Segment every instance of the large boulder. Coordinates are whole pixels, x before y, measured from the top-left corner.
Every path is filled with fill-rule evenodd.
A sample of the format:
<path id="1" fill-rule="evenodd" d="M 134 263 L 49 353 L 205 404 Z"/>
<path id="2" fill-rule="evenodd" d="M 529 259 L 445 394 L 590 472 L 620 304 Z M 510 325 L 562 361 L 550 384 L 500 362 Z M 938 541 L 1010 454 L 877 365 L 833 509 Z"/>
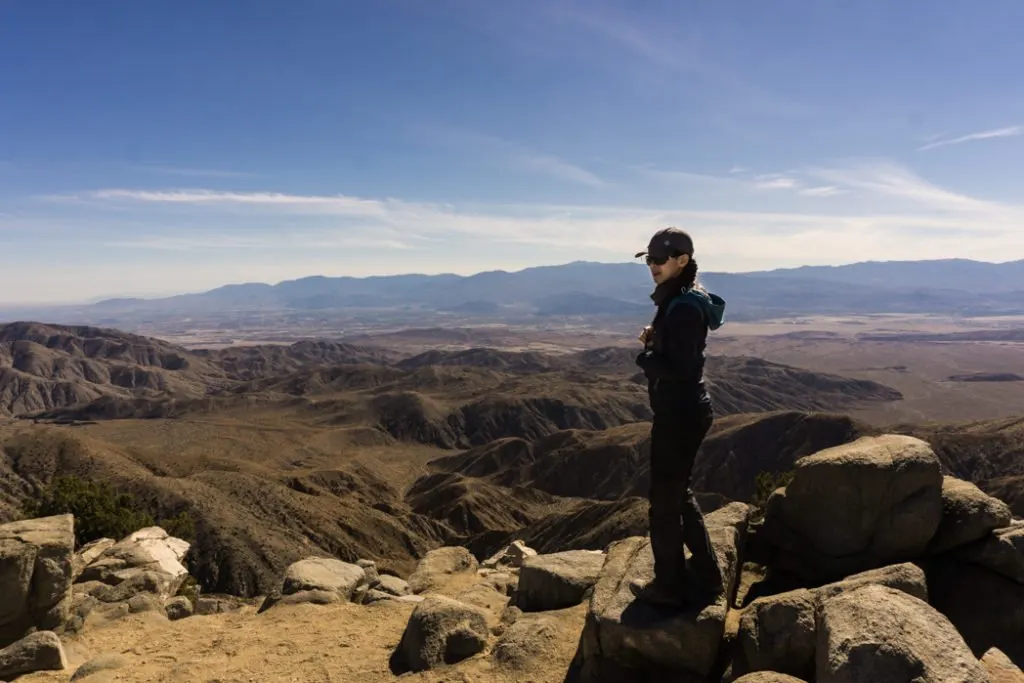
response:
<path id="1" fill-rule="evenodd" d="M 817 623 L 821 605 L 832 597 L 870 585 L 880 585 L 899 590 L 924 601 L 928 598 L 926 576 L 922 569 L 910 562 L 861 573 L 815 589 L 800 589 L 756 599 L 742 612 L 737 638 L 738 648 L 733 666 L 734 673 L 773 671 L 809 679 L 813 677 L 817 642 Z"/>
<path id="2" fill-rule="evenodd" d="M 903 681 L 919 683 L 991 683 L 987 673 L 950 621 L 925 602 L 906 593 L 883 586 L 869 585 L 853 591 L 841 593 L 826 600 L 821 607 L 818 620 L 816 675 L 816 683 L 879 683 L 883 681 Z"/>
<path id="3" fill-rule="evenodd" d="M 898 435 L 885 435 L 876 437 L 863 437 L 851 443 L 823 450 L 796 461 L 792 481 L 769 498 L 762 534 L 778 550 L 777 561 L 781 567 L 811 580 L 832 580 L 868 569 L 919 558 L 925 551 L 938 529 L 943 516 L 942 477 L 938 460 L 928 444 L 917 438 Z"/>
<path id="4" fill-rule="evenodd" d="M 63 670 L 67 668 L 67 661 L 60 638 L 51 631 L 37 631 L 0 650 L 0 680 L 9 680 L 22 675 L 38 671 Z"/>
<path id="5" fill-rule="evenodd" d="M 74 551 L 74 520 L 70 514 L 19 521 L 0 525 L 0 648 L 13 643 L 33 629 L 58 630 L 68 621 L 72 600 L 72 570 Z"/>
<path id="6" fill-rule="evenodd" d="M 727 590 L 714 604 L 681 609 L 658 606 L 636 600 L 629 586 L 634 579 L 647 580 L 653 578 L 653 556 L 648 538 L 633 537 L 612 543 L 608 549 L 608 555 L 591 599 L 574 668 L 581 683 L 599 683 L 624 680 L 703 680 L 715 665 L 724 631 L 726 615 L 734 594 L 743 551 L 741 527 L 745 529 L 750 513 L 749 505 L 737 504 L 708 515 L 706 523 Z"/>
<path id="7" fill-rule="evenodd" d="M 481 609 L 443 596 L 432 595 L 425 598 L 414 610 L 400 641 L 391 659 L 391 670 L 397 675 L 411 671 L 422 671 L 458 662 L 482 651 L 486 646 L 490 633 L 485 612 Z"/>
<path id="8" fill-rule="evenodd" d="M 361 602 L 365 594 L 357 596 L 357 592 L 368 587 L 364 567 L 332 558 L 318 557 L 311 557 L 293 563 L 286 569 L 280 590 L 268 595 L 258 611 L 263 612 L 277 605 L 286 605 L 308 603 L 322 605 L 343 601 Z"/>
<path id="9" fill-rule="evenodd" d="M 527 557 L 521 566 L 516 596 L 516 606 L 525 612 L 556 610 L 580 604 L 597 581 L 605 561 L 604 552 L 584 550 L 573 550 L 564 552 Z"/>
<path id="10" fill-rule="evenodd" d="M 990 648 L 981 659 L 982 664 L 988 673 L 992 683 L 1024 683 L 1024 672 L 1007 657 L 1007 655 L 997 648 Z"/>
<path id="11" fill-rule="evenodd" d="M 985 493 L 972 483 L 945 475 L 942 486 L 943 515 L 939 526 L 929 546 L 929 551 L 936 554 L 948 551 L 984 538 L 994 530 L 1008 526 L 1012 519 L 1012 513 L 1008 505 L 999 499 Z"/>
<path id="12" fill-rule="evenodd" d="M 767 671 L 761 671 L 748 674 L 735 680 L 734 683 L 806 683 L 802 680 L 782 673 Z"/>

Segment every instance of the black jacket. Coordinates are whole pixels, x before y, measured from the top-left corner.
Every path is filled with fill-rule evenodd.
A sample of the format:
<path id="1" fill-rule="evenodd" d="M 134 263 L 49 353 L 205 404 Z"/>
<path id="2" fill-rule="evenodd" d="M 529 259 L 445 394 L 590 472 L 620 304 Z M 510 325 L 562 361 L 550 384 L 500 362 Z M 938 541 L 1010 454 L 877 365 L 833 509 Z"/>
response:
<path id="1" fill-rule="evenodd" d="M 668 311 L 669 304 L 677 291 L 663 297 L 652 325 L 653 331 L 644 350 L 636 358 L 637 365 L 642 368 L 648 381 L 648 390 L 652 410 L 656 416 L 686 415 L 698 410 L 711 409 L 711 400 L 705 386 L 704 371 L 708 325 L 706 314 L 700 306 L 689 303 L 678 303 Z"/>

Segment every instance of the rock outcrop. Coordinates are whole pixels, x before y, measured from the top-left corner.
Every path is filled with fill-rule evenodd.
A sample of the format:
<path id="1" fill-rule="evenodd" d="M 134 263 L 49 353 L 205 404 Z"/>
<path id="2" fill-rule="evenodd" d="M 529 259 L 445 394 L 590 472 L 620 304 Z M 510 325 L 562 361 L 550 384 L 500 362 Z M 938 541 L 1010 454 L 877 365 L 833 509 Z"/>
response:
<path id="1" fill-rule="evenodd" d="M 882 681 L 914 681 L 918 683 L 989 683 L 988 675 L 949 620 L 925 602 L 906 593 L 882 586 L 873 585 L 837 595 L 826 600 L 820 610 L 817 642 L 816 679 L 817 683 L 878 683 Z"/>
<path id="2" fill-rule="evenodd" d="M 263 612 L 278 604 L 330 604 L 341 600 L 354 601 L 357 595 L 364 596 L 367 589 L 366 573 L 363 567 L 331 558 L 311 557 L 294 563 L 287 568 L 283 577 L 281 588 L 266 598 L 259 611 Z"/>
<path id="3" fill-rule="evenodd" d="M 909 562 L 855 575 L 836 583 L 828 584 L 815 589 L 800 589 L 756 599 L 743 611 L 738 632 L 736 653 L 732 671 L 734 675 L 747 672 L 773 671 L 810 679 L 814 673 L 818 624 L 823 603 L 839 595 L 871 585 L 880 585 L 901 591 L 927 602 L 927 585 L 924 571 Z"/>
<path id="4" fill-rule="evenodd" d="M 791 483 L 773 494 L 768 502 L 763 531 L 767 540 L 778 548 L 778 564 L 808 580 L 833 580 L 856 572 L 922 557 L 943 520 L 942 477 L 938 460 L 928 443 L 914 437 L 894 435 L 876 437 L 863 437 L 849 444 L 827 449 L 796 461 Z"/>
<path id="5" fill-rule="evenodd" d="M 70 616 L 72 600 L 72 571 L 74 551 L 74 520 L 70 514 L 26 520 L 0 525 L 0 647 L 7 647 L 33 630 L 52 631 L 61 629 Z"/>
<path id="6" fill-rule="evenodd" d="M 648 538 L 635 537 L 614 543 L 609 547 L 606 561 L 590 602 L 576 663 L 579 679 L 588 683 L 625 680 L 669 680 L 684 674 L 693 677 L 707 677 L 716 665 L 724 632 L 727 612 L 736 588 L 750 508 L 742 504 L 734 504 L 709 515 L 706 522 L 727 590 L 714 604 L 685 609 L 676 609 L 652 605 L 636 600 L 629 587 L 634 579 L 648 580 L 653 577 L 653 556 Z"/>
<path id="7" fill-rule="evenodd" d="M 947 476 L 943 478 L 942 490 L 943 512 L 941 523 L 930 543 L 929 551 L 936 554 L 957 548 L 985 538 L 993 531 L 1008 526 L 1012 520 L 1012 514 L 1008 505 L 995 497 L 987 495 L 972 483 Z"/>

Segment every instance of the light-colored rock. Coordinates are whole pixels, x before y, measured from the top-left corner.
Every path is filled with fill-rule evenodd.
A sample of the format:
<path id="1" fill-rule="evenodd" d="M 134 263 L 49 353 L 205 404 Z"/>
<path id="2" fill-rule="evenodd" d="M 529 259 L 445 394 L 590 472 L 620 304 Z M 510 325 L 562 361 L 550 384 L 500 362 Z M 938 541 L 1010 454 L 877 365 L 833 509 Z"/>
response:
<path id="1" fill-rule="evenodd" d="M 312 557 L 296 562 L 289 566 L 285 573 L 281 591 L 283 595 L 290 595 L 304 591 L 321 591 L 337 593 L 343 599 L 350 600 L 357 588 L 366 584 L 366 577 L 364 568 L 332 558 Z"/>
<path id="2" fill-rule="evenodd" d="M 165 607 L 165 612 L 169 620 L 174 621 L 189 617 L 194 614 L 194 608 L 192 603 L 187 596 L 178 596 L 168 601 Z"/>
<path id="3" fill-rule="evenodd" d="M 998 529 L 980 541 L 957 551 L 957 557 L 991 570 L 1020 584 L 1024 584 L 1024 524 L 1015 524 L 1009 527 Z"/>
<path id="4" fill-rule="evenodd" d="M 384 574 L 379 576 L 379 580 L 375 588 L 378 590 L 391 595 L 398 596 L 411 594 L 411 591 L 408 582 L 398 577 Z"/>
<path id="5" fill-rule="evenodd" d="M 392 672 L 398 674 L 408 671 L 422 671 L 461 661 L 482 651 L 486 646 L 489 634 L 486 616 L 483 610 L 445 597 L 432 595 L 425 598 L 413 612 L 392 658 Z"/>
<path id="6" fill-rule="evenodd" d="M 529 547 L 521 540 L 516 540 L 508 546 L 494 555 L 481 565 L 486 568 L 496 568 L 500 565 L 506 567 L 517 568 L 521 567 L 526 558 L 536 556 L 538 553 L 533 549 Z"/>
<path id="7" fill-rule="evenodd" d="M 1007 655 L 997 648 L 990 648 L 981 659 L 982 664 L 988 673 L 992 683 L 1024 683 L 1024 672 L 1015 664 L 1011 661 Z"/>
<path id="8" fill-rule="evenodd" d="M 972 483 L 945 475 L 942 487 L 943 511 L 942 520 L 929 546 L 929 551 L 934 554 L 939 554 L 984 538 L 994 530 L 1008 526 L 1013 518 L 1008 504 L 983 492 Z"/>
<path id="9" fill-rule="evenodd" d="M 770 496 L 761 535 L 777 548 L 780 565 L 809 579 L 835 579 L 868 569 L 918 558 L 925 552 L 943 518 L 942 477 L 938 461 L 930 446 L 921 439 L 900 435 L 884 435 L 876 437 L 863 437 L 851 443 L 824 450 L 796 461 L 792 482 Z"/>
<path id="10" fill-rule="evenodd" d="M 416 570 L 408 579 L 409 586 L 413 593 L 424 593 L 437 587 L 438 583 L 446 576 L 458 573 L 469 572 L 475 572 L 478 568 L 478 563 L 475 557 L 465 548 L 457 546 L 449 546 L 432 550 L 419 562 Z"/>
<path id="11" fill-rule="evenodd" d="M 125 668 L 128 664 L 128 660 L 123 655 L 115 653 L 106 653 L 98 656 L 80 665 L 71 678 L 72 682 L 94 679 L 95 675 L 104 672 L 114 671 Z"/>
<path id="12" fill-rule="evenodd" d="M 59 630 L 69 618 L 73 593 L 71 589 L 74 542 L 74 521 L 72 515 L 60 515 L 50 517 L 26 520 L 0 525 L 0 647 L 13 643 L 33 629 L 48 630 Z"/>
<path id="13" fill-rule="evenodd" d="M 149 527 L 135 532 L 124 539 L 104 549 L 97 558 L 85 567 L 78 578 L 79 583 L 101 582 L 121 590 L 102 597 L 90 589 L 91 594 L 106 602 L 110 602 L 129 599 L 132 595 L 122 596 L 126 593 L 142 591 L 151 592 L 164 599 L 174 596 L 189 575 L 182 562 L 190 546 L 188 542 L 168 535 L 161 527 Z"/>
<path id="14" fill-rule="evenodd" d="M 605 560 L 604 554 L 580 550 L 527 557 L 521 566 L 515 604 L 525 612 L 556 610 L 580 604 L 599 579 Z"/>
<path id="15" fill-rule="evenodd" d="M 926 603 L 903 592 L 882 586 L 870 585 L 856 590 L 839 594 L 824 601 L 819 614 L 816 663 L 816 683 L 877 683 L 881 681 L 903 681 L 919 683 L 990 683 L 987 673 L 948 619 Z"/>
<path id="16" fill-rule="evenodd" d="M 96 560 L 108 549 L 117 543 L 114 539 L 106 538 L 102 538 L 93 541 L 84 545 L 75 555 L 73 560 L 72 581 L 77 580 L 86 567 Z"/>
<path id="17" fill-rule="evenodd" d="M 67 661 L 62 644 L 58 636 L 51 631 L 38 631 L 23 638 L 0 651 L 0 679 L 7 680 L 26 674 L 38 671 L 63 670 L 67 668 Z M 70 553 L 67 558 L 69 576 L 70 574 Z"/>
<path id="18" fill-rule="evenodd" d="M 734 668 L 736 673 L 755 671 L 773 671 L 809 679 L 813 677 L 817 642 L 817 617 L 823 602 L 837 595 L 870 585 L 880 585 L 899 590 L 927 602 L 927 580 L 924 571 L 912 563 L 903 563 L 861 573 L 812 590 L 801 589 L 756 599 L 742 613 L 737 639 L 740 649 Z"/>

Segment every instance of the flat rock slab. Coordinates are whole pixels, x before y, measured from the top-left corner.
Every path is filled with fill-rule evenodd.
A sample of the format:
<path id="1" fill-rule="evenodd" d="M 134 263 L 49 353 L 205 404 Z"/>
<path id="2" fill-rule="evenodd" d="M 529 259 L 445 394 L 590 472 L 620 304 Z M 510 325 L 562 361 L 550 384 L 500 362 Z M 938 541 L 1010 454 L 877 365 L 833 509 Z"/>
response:
<path id="1" fill-rule="evenodd" d="M 411 591 L 409 584 L 401 578 L 386 574 L 379 576 L 378 583 L 373 587 L 384 593 L 395 596 L 409 595 Z"/>
<path id="2" fill-rule="evenodd" d="M 942 476 L 938 460 L 928 443 L 916 438 L 899 435 L 884 435 L 876 437 L 863 437 L 851 443 L 823 450 L 796 461 L 791 482 L 770 497 L 762 530 L 765 538 L 779 549 L 779 560 L 783 567 L 812 580 L 831 580 L 876 567 L 916 559 L 924 554 L 943 518 Z"/>
<path id="3" fill-rule="evenodd" d="M 351 599 L 356 589 L 366 583 L 366 574 L 362 567 L 335 559 L 315 557 L 302 560 L 289 566 L 285 573 L 280 593 L 286 596 L 306 591 L 332 592 L 347 600 Z"/>
<path id="4" fill-rule="evenodd" d="M 605 562 L 605 553 L 583 550 L 564 552 L 527 557 L 521 566 L 515 605 L 525 612 L 556 610 L 580 604 L 589 590 L 596 584 Z"/>
<path id="5" fill-rule="evenodd" d="M 929 551 L 934 554 L 942 553 L 984 538 L 993 531 L 1008 526 L 1012 520 L 1012 512 L 1006 503 L 984 492 L 972 483 L 945 475 L 942 486 L 943 513 L 941 522 L 929 546 Z"/>
<path id="6" fill-rule="evenodd" d="M 817 640 L 816 683 L 879 683 L 883 681 L 902 681 L 918 683 L 991 683 L 988 674 L 948 619 L 928 604 L 903 592 L 882 586 L 871 585 L 829 598 L 821 607 Z"/>
<path id="7" fill-rule="evenodd" d="M 22 675 L 38 671 L 63 670 L 67 668 L 67 662 L 61 641 L 57 635 L 49 631 L 39 631 L 24 638 L 0 651 L 0 680 L 9 680 Z"/>

